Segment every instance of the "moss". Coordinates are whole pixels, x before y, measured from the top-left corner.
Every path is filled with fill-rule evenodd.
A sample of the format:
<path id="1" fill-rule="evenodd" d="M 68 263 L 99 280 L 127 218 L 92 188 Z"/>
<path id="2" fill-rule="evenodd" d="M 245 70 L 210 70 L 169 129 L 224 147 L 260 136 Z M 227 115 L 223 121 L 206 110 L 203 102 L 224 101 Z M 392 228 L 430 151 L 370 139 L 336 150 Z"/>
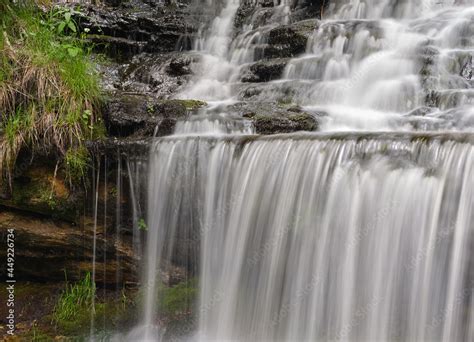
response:
<path id="1" fill-rule="evenodd" d="M 296 124 L 296 130 L 311 131 L 312 131 L 316 130 L 318 126 L 316 121 L 312 115 L 303 112 L 303 113 L 294 114 L 289 116 L 288 119 Z"/>
<path id="2" fill-rule="evenodd" d="M 293 100 L 292 96 L 286 96 L 278 99 L 277 102 L 280 106 L 284 106 L 293 105 Z"/>
<path id="3" fill-rule="evenodd" d="M 207 104 L 205 101 L 189 99 L 185 99 L 187 100 L 172 100 L 170 101 L 175 101 L 180 103 L 184 105 L 185 106 L 187 110 L 196 110 L 203 107 L 207 106 Z"/>
<path id="4" fill-rule="evenodd" d="M 14 179 L 12 184 L 13 186 L 12 197 L 8 200 L 0 200 L 0 204 L 31 212 L 38 213 L 66 220 L 66 221 L 75 222 L 77 218 L 77 213 L 82 204 L 81 198 L 74 199 L 72 194 L 67 184 L 59 174 L 55 174 L 55 169 L 54 165 L 40 164 L 34 164 L 24 171 L 22 175 Z"/>
<path id="5" fill-rule="evenodd" d="M 159 309 L 162 314 L 169 315 L 178 315 L 187 312 L 195 305 L 199 288 L 197 286 L 198 282 L 196 278 L 194 278 L 187 281 L 184 281 L 174 286 L 168 287 L 161 286 L 159 289 Z"/>
<path id="6" fill-rule="evenodd" d="M 260 114 L 256 115 L 252 118 L 258 134 L 264 134 L 287 133 L 298 131 L 315 131 L 318 127 L 317 121 L 312 115 L 303 112 L 289 115 L 277 115 L 273 116 Z"/>

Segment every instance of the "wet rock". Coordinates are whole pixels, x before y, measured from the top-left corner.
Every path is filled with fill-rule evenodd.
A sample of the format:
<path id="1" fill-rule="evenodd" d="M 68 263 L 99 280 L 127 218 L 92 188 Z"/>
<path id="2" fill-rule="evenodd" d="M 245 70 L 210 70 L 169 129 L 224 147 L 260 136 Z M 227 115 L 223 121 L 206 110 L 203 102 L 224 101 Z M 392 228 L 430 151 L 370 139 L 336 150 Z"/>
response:
<path id="1" fill-rule="evenodd" d="M 7 195 L 5 192 L 0 200 L 0 206 L 29 213 L 62 220 L 73 223 L 78 222 L 83 203 L 82 191 L 72 191 L 70 185 L 64 178 L 64 174 L 55 172 L 55 165 L 54 156 L 50 162 L 46 156 L 37 159 L 35 163 L 31 165 L 31 157 L 20 155 L 17 163 L 11 189 Z"/>
<path id="2" fill-rule="evenodd" d="M 0 230 L 3 234 L 10 228 L 15 229 L 15 276 L 18 281 L 22 280 L 44 282 L 53 282 L 65 280 L 65 274 L 70 281 L 78 280 L 87 272 L 92 272 L 92 262 L 93 228 L 90 221 L 81 228 L 61 221 L 54 221 L 48 218 L 27 215 L 23 212 L 1 210 L 0 215 Z M 97 240 L 96 267 L 102 271 L 97 273 L 96 282 L 115 284 L 117 270 L 121 271 L 127 281 L 134 282 L 136 262 L 132 257 L 133 253 L 126 244 L 115 246 L 115 239 L 105 240 L 99 236 Z M 0 249 L 0 257 L 5 258 L 6 249 Z M 0 271 L 0 276 L 5 277 L 5 268 Z M 119 256 L 121 261 L 120 265 L 116 264 L 117 256 Z M 102 264 L 105 253 L 107 264 Z"/>
<path id="3" fill-rule="evenodd" d="M 107 104 L 104 117 L 106 127 L 110 135 L 114 136 L 123 137 L 131 136 L 136 137 L 151 136 L 155 133 L 159 136 L 171 134 L 177 121 L 186 117 L 189 111 L 193 111 L 207 104 L 205 102 L 194 100 L 158 100 L 155 98 L 143 95 L 131 94 L 117 94 Z"/>
<path id="4" fill-rule="evenodd" d="M 198 59 L 197 56 L 187 55 L 181 55 L 171 58 L 168 64 L 167 69 L 168 74 L 172 76 L 179 76 L 188 75 L 192 74 L 191 64 L 196 63 Z"/>
<path id="5" fill-rule="evenodd" d="M 289 60 L 288 58 L 276 58 L 278 59 L 264 60 L 260 61 L 251 65 L 243 74 L 242 78 L 242 82 L 266 82 L 280 78 Z"/>
<path id="6" fill-rule="evenodd" d="M 259 0 L 251 2 L 247 1 L 242 1 L 236 14 L 234 21 L 234 26 L 237 32 L 241 32 L 243 27 L 250 24 L 254 27 L 273 26 L 281 23 L 281 13 L 277 12 L 280 10 L 279 6 L 275 6 L 274 1 L 268 0 Z M 324 8 L 329 4 L 329 0 L 295 0 L 290 4 L 291 11 L 287 14 L 289 17 L 289 21 L 293 23 L 296 22 L 309 19 L 320 19 Z"/>
<path id="7" fill-rule="evenodd" d="M 240 102 L 227 107 L 226 112 L 241 116 L 250 120 L 253 124 L 258 134 L 266 134 L 289 133 L 299 131 L 316 131 L 319 127 L 318 114 L 309 113 L 302 108 L 291 104 L 286 105 L 274 102 Z"/>
<path id="8" fill-rule="evenodd" d="M 425 116 L 428 114 L 432 113 L 434 110 L 434 109 L 430 107 L 423 106 L 415 109 L 406 114 L 406 116 L 410 117 L 419 116 Z"/>
<path id="9" fill-rule="evenodd" d="M 265 58 L 277 58 L 292 57 L 305 52 L 306 48 L 306 44 L 308 39 L 318 25 L 319 21 L 317 20 L 307 20 L 288 25 L 279 26 L 271 30 L 269 33 L 268 41 L 263 53 Z"/>
<path id="10" fill-rule="evenodd" d="M 94 45 L 96 51 L 104 53 L 111 57 L 117 60 L 125 60 L 129 59 L 135 55 L 141 53 L 144 49 L 147 43 L 119 37 L 114 37 L 102 35 L 89 35 L 87 38 L 88 41 Z"/>
<path id="11" fill-rule="evenodd" d="M 156 54 L 143 53 L 135 56 L 128 62 L 123 64 L 111 63 L 102 67 L 102 73 L 107 80 L 113 80 L 113 82 L 107 81 L 107 90 L 111 90 L 152 95 L 157 98 L 166 98 L 174 94 L 184 85 L 189 81 L 192 76 L 192 64 L 198 62 L 199 56 L 195 54 L 174 52 L 172 53 L 154 53 Z"/>
<path id="12" fill-rule="evenodd" d="M 318 124 L 316 120 L 312 115 L 303 112 L 303 113 L 284 115 L 286 116 L 261 115 L 257 115 L 252 118 L 257 134 L 266 134 L 289 133 L 299 131 L 314 131 L 318 128 Z"/>
<path id="13" fill-rule="evenodd" d="M 107 7 L 91 6 L 83 6 L 75 19 L 82 29 L 88 29 L 95 43 L 104 50 L 110 52 L 109 55 L 114 58 L 130 57 L 135 49 L 139 47 L 140 51 L 151 52 L 174 52 L 183 35 L 191 35 L 196 32 L 196 22 L 185 6 L 155 6 L 142 2 L 138 2 L 129 8 L 125 6 L 112 9 Z"/>
<path id="14" fill-rule="evenodd" d="M 460 72 L 460 76 L 469 81 L 473 79 L 473 71 L 474 67 L 473 60 L 473 55 L 466 57 L 462 64 L 462 67 Z"/>

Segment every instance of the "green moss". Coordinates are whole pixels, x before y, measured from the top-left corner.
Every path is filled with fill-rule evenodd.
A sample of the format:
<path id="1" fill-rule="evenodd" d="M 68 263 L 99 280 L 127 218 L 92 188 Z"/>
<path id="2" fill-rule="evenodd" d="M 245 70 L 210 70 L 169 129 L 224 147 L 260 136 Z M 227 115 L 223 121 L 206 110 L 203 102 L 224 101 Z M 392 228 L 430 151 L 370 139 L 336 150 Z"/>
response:
<path id="1" fill-rule="evenodd" d="M 82 204 L 80 197 L 75 198 L 71 198 L 71 194 L 64 181 L 59 175 L 55 175 L 55 167 L 46 165 L 34 164 L 24 171 L 22 176 L 14 179 L 12 185 L 13 185 L 12 198 L 9 200 L 0 200 L 1 204 L 19 209 L 50 216 L 72 222 L 76 222 L 78 209 Z"/>
<path id="2" fill-rule="evenodd" d="M 298 122 L 305 121 L 312 117 L 309 114 L 305 113 L 298 113 L 300 114 L 295 114 L 291 115 L 288 117 L 291 121 Z"/>
<path id="3" fill-rule="evenodd" d="M 187 110 L 194 110 L 207 106 L 207 103 L 204 101 L 188 99 L 184 100 L 171 100 L 174 101 L 179 102 L 185 106 Z"/>
<path id="4" fill-rule="evenodd" d="M 277 102 L 280 106 L 285 106 L 292 105 L 293 103 L 293 97 L 291 96 L 285 96 L 278 99 Z"/>
<path id="5" fill-rule="evenodd" d="M 198 282 L 196 278 L 194 278 L 187 281 L 184 281 L 176 285 L 171 287 L 167 287 L 161 286 L 159 290 L 159 309 L 162 314 L 169 315 L 175 315 L 189 311 L 195 304 L 196 302 L 198 291 Z"/>
<path id="6" fill-rule="evenodd" d="M 147 231 L 148 229 L 148 227 L 144 219 L 142 218 L 140 218 L 138 222 L 138 226 L 139 230 L 143 231 Z"/>

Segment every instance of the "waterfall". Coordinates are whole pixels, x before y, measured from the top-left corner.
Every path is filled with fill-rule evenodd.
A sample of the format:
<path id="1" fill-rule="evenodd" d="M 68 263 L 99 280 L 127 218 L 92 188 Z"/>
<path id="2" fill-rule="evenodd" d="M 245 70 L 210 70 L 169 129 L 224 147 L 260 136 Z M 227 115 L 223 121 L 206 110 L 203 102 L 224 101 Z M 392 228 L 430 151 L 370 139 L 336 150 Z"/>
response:
<path id="1" fill-rule="evenodd" d="M 248 66 L 264 57 L 258 51 L 264 49 L 270 30 L 290 21 L 290 6 L 285 0 L 271 10 L 272 15 L 259 27 L 259 18 L 251 18 L 250 23 L 237 33 L 231 29 L 239 5 L 235 0 L 229 0 L 197 44 L 197 51 L 202 54 L 202 61 L 195 65 L 196 78 L 177 96 L 181 98 L 198 98 L 215 103 L 245 101 L 277 102 L 291 94 L 291 101 L 312 113 L 325 113 L 320 129 L 332 131 L 376 130 L 407 131 L 415 129 L 430 130 L 472 130 L 474 122 L 472 79 L 472 61 L 474 54 L 474 8 L 461 1 L 447 0 L 401 1 L 375 0 L 342 0 L 332 2 L 327 16 L 317 23 L 304 54 L 293 58 L 287 65 L 279 80 L 260 84 L 245 85 L 242 81 Z M 245 94 L 250 87 L 255 95 Z"/>
<path id="2" fill-rule="evenodd" d="M 201 242 L 201 284 L 199 337 L 203 340 L 422 340 L 441 339 L 445 341 L 472 340 L 474 319 L 474 272 L 472 261 L 474 205 L 474 147 L 468 143 L 441 140 L 437 138 L 344 137 L 296 135 L 254 139 L 233 137 L 228 139 L 197 138 L 185 139 L 165 138 L 155 143 L 151 151 L 150 200 L 153 211 L 150 217 L 160 255 L 156 260 L 170 260 L 179 235 L 197 233 Z"/>
<path id="3" fill-rule="evenodd" d="M 161 340 L 166 333 L 157 322 L 158 281 L 177 266 L 199 277 L 199 301 L 196 311 L 196 330 L 183 336 L 192 340 L 283 341 L 363 341 L 474 340 L 474 233 L 474 141 L 471 133 L 474 126 L 472 79 L 464 70 L 474 51 L 473 31 L 474 7 L 460 1 L 360 0 L 335 1 L 309 36 L 305 53 L 289 60 L 280 79 L 251 86 L 255 91 L 244 99 L 241 76 L 248 66 L 262 58 L 257 52 L 275 26 L 292 23 L 287 1 L 278 2 L 263 26 L 254 17 L 237 33 L 232 26 L 240 3 L 228 0 L 195 45 L 202 56 L 194 80 L 176 97 L 208 100 L 209 106 L 177 124 L 174 135 L 155 139 L 151 148 L 148 172 L 148 237 L 144 286 L 146 293 L 143 325 L 129 335 L 130 339 Z M 240 101 L 263 103 L 277 102 L 285 94 L 292 94 L 292 102 L 321 119 L 321 133 L 301 133 L 258 137 L 247 120 L 235 116 L 227 105 Z"/>

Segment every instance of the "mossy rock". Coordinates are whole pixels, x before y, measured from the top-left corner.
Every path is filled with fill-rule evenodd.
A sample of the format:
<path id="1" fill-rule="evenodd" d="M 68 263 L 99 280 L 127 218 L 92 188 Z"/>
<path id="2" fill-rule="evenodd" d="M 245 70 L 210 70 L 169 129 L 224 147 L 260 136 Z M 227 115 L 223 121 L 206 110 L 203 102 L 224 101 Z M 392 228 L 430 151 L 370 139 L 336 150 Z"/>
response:
<path id="1" fill-rule="evenodd" d="M 266 134 L 289 133 L 299 131 L 314 131 L 318 129 L 318 123 L 312 115 L 304 112 L 286 115 L 256 115 L 252 117 L 257 133 L 262 134 Z"/>
<path id="2" fill-rule="evenodd" d="M 21 176 L 17 177 L 13 180 L 11 198 L 0 200 L 0 204 L 20 210 L 36 213 L 71 222 L 76 222 L 78 218 L 78 214 L 79 210 L 82 206 L 82 198 L 78 194 L 71 191 L 66 180 L 59 173 L 55 175 L 55 170 L 52 166 L 35 164 L 29 167 Z"/>
<path id="3" fill-rule="evenodd" d="M 193 308 L 196 302 L 198 293 L 198 281 L 195 277 L 187 281 L 183 281 L 171 287 L 159 286 L 159 302 L 158 306 L 161 313 L 167 316 L 179 315 L 188 311 Z"/>
<path id="4" fill-rule="evenodd" d="M 184 100 L 175 99 L 159 101 L 151 97 L 142 95 L 119 94 L 115 94 L 115 97 L 111 98 L 106 107 L 105 117 L 107 130 L 111 136 L 126 137 L 141 137 L 152 136 L 155 132 L 160 136 L 172 134 L 177 121 L 186 118 L 188 112 L 197 110 L 207 105 L 204 101 L 188 99 Z M 158 127 L 157 132 L 154 131 Z"/>
<path id="5" fill-rule="evenodd" d="M 207 106 L 207 102 L 199 100 L 189 99 L 182 99 L 184 100 L 179 99 L 175 99 L 173 100 L 169 100 L 165 102 L 170 103 L 177 103 L 181 104 L 188 110 L 196 110 Z"/>

